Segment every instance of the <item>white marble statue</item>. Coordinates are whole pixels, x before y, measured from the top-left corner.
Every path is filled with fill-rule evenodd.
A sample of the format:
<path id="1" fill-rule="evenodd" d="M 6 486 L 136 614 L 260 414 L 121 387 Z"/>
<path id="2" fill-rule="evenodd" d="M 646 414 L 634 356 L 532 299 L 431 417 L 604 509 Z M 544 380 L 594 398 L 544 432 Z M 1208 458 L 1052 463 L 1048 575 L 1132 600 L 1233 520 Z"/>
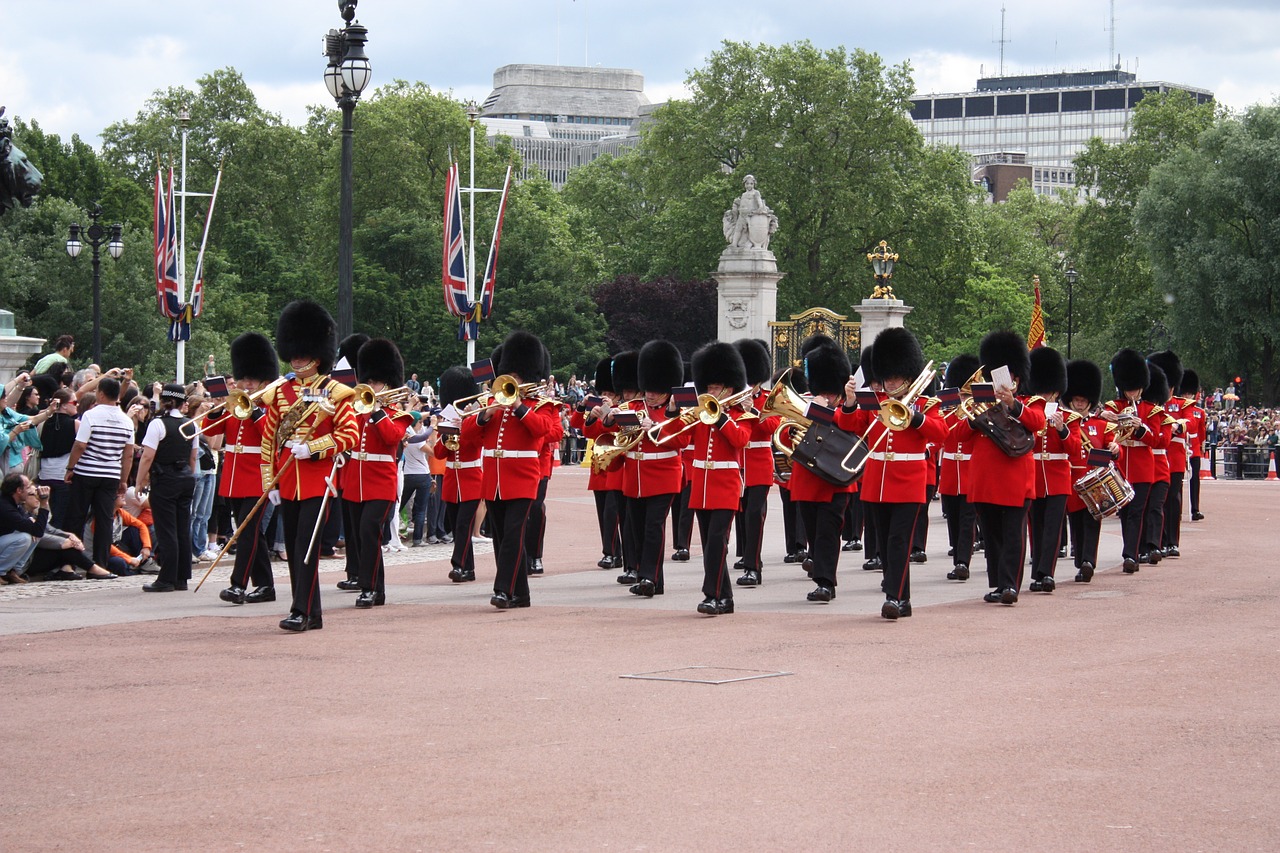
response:
<path id="1" fill-rule="evenodd" d="M 722 222 L 724 235 L 730 246 L 735 248 L 767 250 L 770 238 L 778 230 L 778 220 L 775 214 L 765 203 L 760 193 L 756 188 L 756 181 L 753 175 L 747 175 L 744 179 L 744 192 L 734 200 L 732 207 L 724 213 Z"/>

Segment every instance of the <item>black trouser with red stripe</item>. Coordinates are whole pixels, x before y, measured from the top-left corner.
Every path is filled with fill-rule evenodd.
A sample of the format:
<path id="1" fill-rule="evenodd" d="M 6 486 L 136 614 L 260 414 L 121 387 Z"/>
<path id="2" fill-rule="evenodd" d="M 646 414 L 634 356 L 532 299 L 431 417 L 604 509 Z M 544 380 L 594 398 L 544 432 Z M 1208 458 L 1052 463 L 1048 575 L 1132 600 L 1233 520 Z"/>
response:
<path id="1" fill-rule="evenodd" d="M 628 499 L 629 505 L 627 515 L 630 539 L 635 543 L 635 567 L 639 577 L 654 582 L 658 592 L 664 589 L 663 567 L 666 543 L 666 522 L 676 493 L 669 493 L 646 497 Z"/>
<path id="2" fill-rule="evenodd" d="M 1034 499 L 1031 503 L 1029 531 L 1030 536 L 1032 575 L 1032 580 L 1040 580 L 1046 577 L 1054 578 L 1064 522 L 1067 495 L 1063 494 Z"/>
<path id="3" fill-rule="evenodd" d="M 601 537 L 603 555 L 614 557 L 621 557 L 621 546 L 619 526 L 619 503 L 621 499 L 621 492 L 617 490 L 598 490 L 594 492 L 597 516 Z"/>
<path id="4" fill-rule="evenodd" d="M 703 554 L 704 570 L 704 582 L 702 588 L 704 597 L 720 600 L 733 598 L 733 587 L 729 579 L 727 559 L 729 534 L 735 511 L 728 509 L 699 509 L 694 511 L 697 517 Z"/>
<path id="5" fill-rule="evenodd" d="M 943 495 L 941 499 L 943 511 L 947 521 L 949 544 L 953 551 L 953 565 L 964 565 L 968 567 L 972 559 L 975 536 L 975 512 L 973 506 L 968 501 L 966 495 Z"/>
<path id="6" fill-rule="evenodd" d="M 803 524 L 799 518 L 798 503 L 792 500 L 790 489 L 781 487 L 779 491 L 782 504 L 782 509 L 786 554 L 792 555 L 807 549 L 807 541 Z"/>
<path id="7" fill-rule="evenodd" d="M 354 504 L 355 529 L 346 528 L 347 546 L 349 552 L 353 545 L 352 538 L 354 532 L 359 574 L 358 580 L 362 590 L 385 594 L 385 576 L 382 549 L 382 536 L 383 528 L 394 507 L 394 500 L 370 500 Z"/>
<path id="8" fill-rule="evenodd" d="M 927 547 L 928 529 L 928 511 L 937 489 L 936 484 L 926 485 L 926 499 L 924 504 L 919 505 L 919 516 L 912 536 L 911 551 L 925 551 Z"/>
<path id="9" fill-rule="evenodd" d="M 767 515 L 769 484 L 745 487 L 740 506 L 742 510 L 736 515 L 735 526 L 737 534 L 738 554 L 744 561 L 744 569 L 760 572 L 762 568 L 761 554 L 763 542 L 764 528 Z"/>
<path id="10" fill-rule="evenodd" d="M 1021 585 L 1022 569 L 1025 558 L 1026 524 L 1029 501 L 1016 506 L 1009 506 L 986 503 L 975 503 L 974 507 L 983 529 L 989 587 L 998 590 L 1010 588 L 1017 591 Z"/>
<path id="11" fill-rule="evenodd" d="M 795 501 L 809 539 L 808 555 L 812 562 L 812 579 L 820 586 L 835 589 L 845 511 L 850 494 L 838 491 L 829 502 Z M 863 506 L 869 520 L 871 516 L 872 505 Z"/>
<path id="12" fill-rule="evenodd" d="M 318 578 L 318 570 L 320 546 L 318 542 L 308 562 L 306 559 L 323 500 L 322 495 L 300 501 L 282 500 L 279 508 L 284 524 L 285 546 L 287 552 L 292 593 L 291 613 L 299 613 L 308 618 L 321 616 L 321 603 Z"/>
<path id="13" fill-rule="evenodd" d="M 536 558 L 541 559 L 545 535 L 546 517 L 545 501 L 550 477 L 540 478 L 537 496 L 531 507 L 529 520 L 526 526 L 525 543 L 527 558 L 531 563 Z"/>
<path id="14" fill-rule="evenodd" d="M 359 581 L 359 561 L 356 549 L 352 547 L 354 539 L 358 537 L 359 513 L 360 504 L 346 499 L 340 494 L 330 499 L 339 505 L 345 546 L 344 557 L 346 579 L 350 581 Z M 322 548 L 324 542 L 318 543 L 317 551 Z M 326 521 L 326 528 L 330 525 Z"/>
<path id="15" fill-rule="evenodd" d="M 883 562 L 885 595 L 887 600 L 910 601 L 910 555 L 917 526 L 923 522 L 927 504 L 913 503 L 868 503 L 864 505 L 869 516 L 875 515 L 874 524 L 878 540 L 878 550 Z"/>
<path id="16" fill-rule="evenodd" d="M 274 587 L 269 550 L 261 528 L 261 506 L 250 519 L 248 515 L 260 498 L 252 497 L 228 498 L 237 525 L 244 525 L 236 546 L 234 567 L 230 579 L 230 585 L 234 587 L 247 588 L 251 581 L 254 587 Z"/>
<path id="17" fill-rule="evenodd" d="M 1148 553 L 1160 547 L 1164 524 L 1164 505 L 1170 486 L 1169 481 L 1155 481 L 1151 486 L 1143 522 L 1141 538 L 1141 553 Z"/>
<path id="18" fill-rule="evenodd" d="M 1171 472 L 1169 488 L 1164 506 L 1163 531 L 1160 543 L 1162 547 L 1177 547 L 1180 543 L 1180 525 L 1183 503 L 1182 493 L 1183 489 L 1184 472 Z"/>
<path id="19" fill-rule="evenodd" d="M 1074 565 L 1078 570 L 1086 562 L 1096 567 L 1101 525 L 1100 520 L 1094 518 L 1087 508 L 1069 513 L 1068 517 L 1074 551 Z"/>
<path id="20" fill-rule="evenodd" d="M 1189 461 L 1189 466 L 1190 477 L 1188 485 L 1188 497 L 1190 505 L 1190 509 L 1193 514 L 1199 512 L 1200 506 L 1200 481 L 1201 457 L 1197 456 L 1192 456 Z"/>
<path id="21" fill-rule="evenodd" d="M 446 501 L 445 516 L 446 529 L 452 531 L 454 545 L 450 563 L 453 568 L 474 572 L 475 564 L 471 529 L 479 506 L 479 499 L 457 503 Z"/>
<path id="22" fill-rule="evenodd" d="M 672 506 L 672 544 L 673 550 L 688 550 L 691 541 L 694 512 L 689 505 L 692 483 L 686 479 Z"/>
<path id="23" fill-rule="evenodd" d="M 857 541 L 861 539 L 864 525 L 864 510 L 859 492 L 852 492 L 845 513 L 845 525 L 842 532 L 844 541 Z"/>
<path id="24" fill-rule="evenodd" d="M 520 600 L 529 598 L 527 563 L 525 556 L 524 535 L 533 499 L 487 500 L 489 525 L 493 540 L 497 569 L 494 585 L 494 593 L 501 592 L 512 598 Z"/>
<path id="25" fill-rule="evenodd" d="M 1131 482 L 1134 492 L 1134 498 L 1119 510 L 1122 534 L 1122 557 L 1136 560 L 1140 552 L 1142 528 L 1146 508 L 1152 487 L 1152 482 Z"/>

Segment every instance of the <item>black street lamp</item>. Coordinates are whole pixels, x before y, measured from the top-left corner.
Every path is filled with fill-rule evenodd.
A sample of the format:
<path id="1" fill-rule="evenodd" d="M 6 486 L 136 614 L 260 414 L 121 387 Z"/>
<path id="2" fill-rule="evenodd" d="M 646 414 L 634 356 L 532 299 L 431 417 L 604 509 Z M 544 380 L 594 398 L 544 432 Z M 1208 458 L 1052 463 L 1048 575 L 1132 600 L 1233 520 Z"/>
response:
<path id="1" fill-rule="evenodd" d="M 342 30 L 331 29 L 325 37 L 325 54 L 329 63 L 324 73 L 325 85 L 342 112 L 338 308 L 337 324 L 339 340 L 351 334 L 353 327 L 353 176 L 353 112 L 360 96 L 370 81 L 371 67 L 363 48 L 367 40 L 367 29 L 354 20 L 358 0 L 338 0 L 338 6 L 346 25 Z"/>
<path id="2" fill-rule="evenodd" d="M 1079 275 L 1072 264 L 1066 269 L 1065 276 L 1068 287 L 1068 329 L 1067 352 L 1067 359 L 1071 360 L 1071 350 L 1073 330 L 1073 289 Z"/>
<path id="3" fill-rule="evenodd" d="M 103 213 L 99 203 L 95 203 L 94 207 L 90 214 L 92 224 L 83 232 L 92 252 L 93 310 L 93 357 L 95 363 L 102 365 L 101 340 L 100 278 L 100 266 L 99 251 L 105 244 L 112 259 L 117 261 L 123 252 L 122 233 L 122 225 L 118 223 L 110 226 L 110 230 L 97 222 Z M 70 227 L 66 249 L 69 256 L 74 259 L 78 257 L 83 247 L 81 240 L 81 226 L 74 222 Z"/>

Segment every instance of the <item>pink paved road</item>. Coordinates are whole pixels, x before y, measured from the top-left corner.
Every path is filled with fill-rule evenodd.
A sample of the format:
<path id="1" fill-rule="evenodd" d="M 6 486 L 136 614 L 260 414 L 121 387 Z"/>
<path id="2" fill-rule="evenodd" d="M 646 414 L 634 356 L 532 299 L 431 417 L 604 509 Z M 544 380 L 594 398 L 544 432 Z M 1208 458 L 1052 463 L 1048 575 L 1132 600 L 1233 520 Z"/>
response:
<path id="1" fill-rule="evenodd" d="M 930 562 L 915 569 L 916 597 L 936 598 L 896 625 L 877 618 L 874 574 L 844 570 L 840 598 L 829 607 L 802 605 L 806 583 L 773 559 L 763 589 L 740 593 L 738 614 L 712 619 L 696 616 L 696 567 L 677 567 L 665 598 L 635 602 L 603 572 L 581 568 L 596 558 L 589 503 L 579 498 L 580 477 L 553 477 L 550 542 L 562 543 L 528 610 L 500 613 L 487 606 L 486 579 L 462 589 L 447 584 L 441 560 L 391 569 L 392 605 L 369 612 L 352 610 L 350 597 L 326 590 L 325 630 L 292 637 L 274 628 L 282 612 L 220 606 L 213 590 L 149 602 L 132 587 L 19 599 L 0 605 L 3 715 L 10 725 L 0 775 L 6 802 L 0 850 L 777 850 L 1274 850 L 1280 837 L 1276 783 L 1280 657 L 1276 625 L 1277 483 L 1206 483 L 1206 521 L 1187 526 L 1182 557 L 1127 577 L 1110 567 L 1087 586 L 1066 583 L 1052 596 L 1026 594 L 1012 609 L 979 602 L 985 585 L 945 583 L 945 537 L 933 530 Z M 789 672 L 788 676 L 717 685 L 623 679 L 623 675 L 691 666 Z"/>

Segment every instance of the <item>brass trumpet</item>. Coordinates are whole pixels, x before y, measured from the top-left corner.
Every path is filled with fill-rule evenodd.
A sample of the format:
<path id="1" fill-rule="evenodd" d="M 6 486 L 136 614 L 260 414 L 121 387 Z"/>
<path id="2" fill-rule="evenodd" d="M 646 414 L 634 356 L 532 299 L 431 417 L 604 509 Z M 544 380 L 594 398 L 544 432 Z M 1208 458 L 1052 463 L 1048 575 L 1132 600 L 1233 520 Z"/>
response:
<path id="1" fill-rule="evenodd" d="M 360 383 L 353 389 L 355 394 L 352 405 L 355 414 L 367 414 L 373 411 L 377 406 L 396 405 L 401 405 L 413 396 L 414 392 L 407 386 L 375 392 L 371 386 L 365 383 Z"/>
<path id="2" fill-rule="evenodd" d="M 915 413 L 913 406 L 917 399 L 932 382 L 936 374 L 932 368 L 933 364 L 932 360 L 927 363 L 922 371 L 902 396 L 897 398 L 891 397 L 881 403 L 879 418 L 886 428 L 892 431 L 900 431 L 908 428 Z"/>
<path id="3" fill-rule="evenodd" d="M 518 405 L 524 397 L 540 397 L 547 390 L 545 384 L 532 382 L 520 383 L 511 374 L 505 374 L 498 377 L 493 381 L 491 393 L 492 399 L 489 403 L 463 416 L 468 417 L 497 408 L 508 408 Z M 490 394 L 487 392 L 453 401 L 456 408 L 459 404 L 477 400 Z"/>
<path id="4" fill-rule="evenodd" d="M 656 445 L 662 445 L 690 430 L 699 423 L 714 425 L 719 419 L 724 409 L 739 404 L 753 396 L 753 390 L 749 388 L 721 399 L 709 394 L 699 394 L 697 406 L 685 408 L 676 418 L 653 425 L 646 431 L 646 437 Z M 665 436 L 661 435 L 662 430 L 674 420 L 683 421 L 684 426 L 675 432 Z"/>
<path id="5" fill-rule="evenodd" d="M 287 377 L 282 376 L 252 394 L 237 388 L 230 389 L 226 401 L 221 405 L 227 410 L 225 414 L 203 428 L 195 428 L 197 422 L 193 420 L 183 424 L 179 430 L 182 437 L 189 440 L 217 427 L 229 419 L 247 420 L 252 416 L 258 400 L 267 393 L 286 381 Z"/>

